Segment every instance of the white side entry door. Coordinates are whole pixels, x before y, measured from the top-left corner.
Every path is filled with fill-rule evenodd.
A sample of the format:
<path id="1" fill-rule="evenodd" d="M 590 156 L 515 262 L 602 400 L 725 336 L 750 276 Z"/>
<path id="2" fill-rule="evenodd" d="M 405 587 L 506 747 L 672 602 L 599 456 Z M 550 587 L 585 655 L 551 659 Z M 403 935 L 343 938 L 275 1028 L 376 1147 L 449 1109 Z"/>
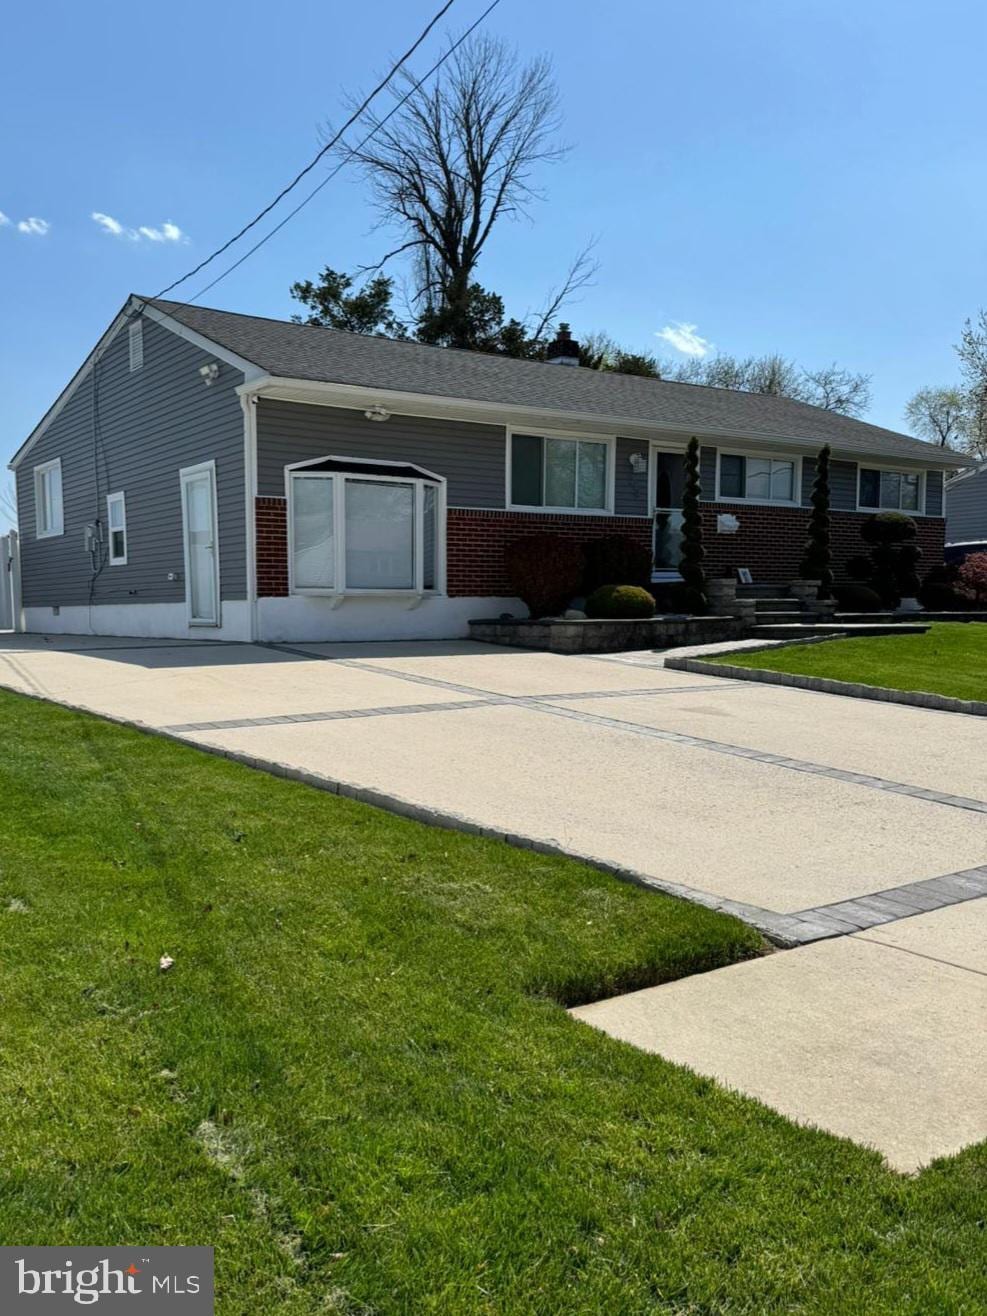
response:
<path id="1" fill-rule="evenodd" d="M 197 626 L 220 626 L 220 591 L 218 518 L 215 462 L 209 462 L 180 471 L 184 540 L 186 595 L 189 624 Z"/>

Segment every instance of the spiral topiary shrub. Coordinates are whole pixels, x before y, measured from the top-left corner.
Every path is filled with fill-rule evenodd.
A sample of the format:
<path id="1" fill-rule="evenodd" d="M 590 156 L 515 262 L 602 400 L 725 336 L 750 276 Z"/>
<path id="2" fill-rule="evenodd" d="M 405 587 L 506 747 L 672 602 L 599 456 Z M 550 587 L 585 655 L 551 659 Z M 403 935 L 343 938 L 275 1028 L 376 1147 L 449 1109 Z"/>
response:
<path id="1" fill-rule="evenodd" d="M 588 596 L 603 585 L 625 582 L 644 588 L 649 585 L 652 566 L 651 552 L 647 547 L 626 536 L 608 536 L 584 545 L 585 567 L 582 592 Z"/>
<path id="2" fill-rule="evenodd" d="M 871 547 L 872 574 L 870 582 L 885 606 L 897 606 L 903 596 L 913 596 L 919 587 L 916 571 L 922 553 L 916 542 L 918 525 L 910 516 L 898 511 L 884 511 L 869 516 L 861 528 L 861 536 Z"/>
<path id="3" fill-rule="evenodd" d="M 510 543 L 505 550 L 505 565 L 511 587 L 527 606 L 532 617 L 536 618 L 561 612 L 567 607 L 570 599 L 578 592 L 583 572 L 583 554 L 577 542 L 559 535 L 543 534 L 523 537 Z"/>
<path id="4" fill-rule="evenodd" d="M 827 443 L 819 452 L 816 463 L 816 472 L 811 498 L 812 508 L 806 545 L 800 565 L 799 574 L 803 579 L 820 581 L 817 598 L 826 599 L 831 597 L 833 580 L 830 535 L 831 530 L 829 477 L 831 449 Z"/>
<path id="5" fill-rule="evenodd" d="M 586 613 L 588 617 L 600 619 L 632 619 L 649 618 L 655 614 L 655 599 L 649 592 L 640 587 L 632 585 L 604 585 L 593 592 L 586 600 Z"/>

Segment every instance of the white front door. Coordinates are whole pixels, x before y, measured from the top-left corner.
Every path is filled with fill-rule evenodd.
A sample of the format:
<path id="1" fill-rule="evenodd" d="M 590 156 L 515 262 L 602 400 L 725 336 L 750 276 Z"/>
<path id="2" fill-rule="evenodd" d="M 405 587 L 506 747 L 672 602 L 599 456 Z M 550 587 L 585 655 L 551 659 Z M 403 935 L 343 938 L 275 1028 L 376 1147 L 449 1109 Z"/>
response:
<path id="1" fill-rule="evenodd" d="M 186 596 L 189 625 L 216 626 L 220 625 L 220 591 L 218 525 L 215 464 L 210 462 L 180 471 L 185 555 Z"/>

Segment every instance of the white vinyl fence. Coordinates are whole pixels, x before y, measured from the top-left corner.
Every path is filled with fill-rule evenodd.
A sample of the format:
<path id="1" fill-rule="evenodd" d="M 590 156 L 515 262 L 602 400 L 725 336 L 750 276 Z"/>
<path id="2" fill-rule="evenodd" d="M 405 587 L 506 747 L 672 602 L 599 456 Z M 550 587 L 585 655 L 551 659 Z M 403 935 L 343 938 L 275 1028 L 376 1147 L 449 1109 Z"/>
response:
<path id="1" fill-rule="evenodd" d="M 18 535 L 16 531 L 12 531 L 0 537 L 0 631 L 20 629 L 20 581 Z"/>

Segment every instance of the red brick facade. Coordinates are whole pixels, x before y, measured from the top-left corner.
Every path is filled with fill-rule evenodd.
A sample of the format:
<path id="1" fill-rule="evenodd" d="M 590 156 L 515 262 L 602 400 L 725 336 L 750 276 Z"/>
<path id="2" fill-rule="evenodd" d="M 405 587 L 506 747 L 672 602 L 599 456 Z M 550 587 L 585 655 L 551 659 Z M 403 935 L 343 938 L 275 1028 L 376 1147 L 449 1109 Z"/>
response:
<path id="1" fill-rule="evenodd" d="M 447 594 L 462 597 L 510 597 L 513 593 L 504 573 L 504 550 L 509 542 L 524 535 L 551 532 L 581 541 L 623 534 L 651 547 L 651 521 L 640 517 L 564 515 L 449 508 L 447 520 Z M 797 576 L 809 519 L 809 509 L 708 503 L 702 507 L 707 572 L 712 575 L 730 574 L 739 566 L 748 567 L 758 582 L 786 583 Z M 285 498 L 257 498 L 256 503 L 257 547 L 257 590 L 262 598 L 288 595 L 287 523 Z M 859 533 L 864 515 L 838 511 L 831 513 L 834 568 L 839 576 L 847 559 L 867 551 Z M 917 518 L 919 544 L 925 553 L 920 569 L 922 573 L 943 560 L 944 526 L 943 518 Z M 741 523 L 735 535 L 716 534 L 716 516 L 732 512 Z"/>
<path id="2" fill-rule="evenodd" d="M 287 503 L 285 498 L 266 497 L 256 499 L 257 569 L 257 592 L 259 597 L 282 597 L 288 595 L 287 518 Z"/>
<path id="3" fill-rule="evenodd" d="M 749 567 L 756 582 L 787 583 L 796 578 L 806 539 L 810 512 L 808 508 L 791 508 L 753 505 L 740 502 L 729 504 L 704 504 L 702 510 L 707 573 L 711 575 L 732 575 L 737 567 Z M 859 533 L 867 514 L 842 511 L 831 511 L 831 544 L 835 574 L 842 576 L 847 559 L 869 552 Z M 920 574 L 942 562 L 945 524 L 941 517 L 918 517 L 918 544 L 923 550 Z M 716 533 L 717 514 L 734 514 L 741 524 L 735 534 Z"/>
<path id="4" fill-rule="evenodd" d="M 509 597 L 514 594 L 505 575 L 504 558 L 507 543 L 526 535 L 550 532 L 583 542 L 613 535 L 627 535 L 651 547 L 651 522 L 645 518 L 508 512 L 504 511 L 449 508 L 447 520 L 447 592 L 450 596 Z"/>

